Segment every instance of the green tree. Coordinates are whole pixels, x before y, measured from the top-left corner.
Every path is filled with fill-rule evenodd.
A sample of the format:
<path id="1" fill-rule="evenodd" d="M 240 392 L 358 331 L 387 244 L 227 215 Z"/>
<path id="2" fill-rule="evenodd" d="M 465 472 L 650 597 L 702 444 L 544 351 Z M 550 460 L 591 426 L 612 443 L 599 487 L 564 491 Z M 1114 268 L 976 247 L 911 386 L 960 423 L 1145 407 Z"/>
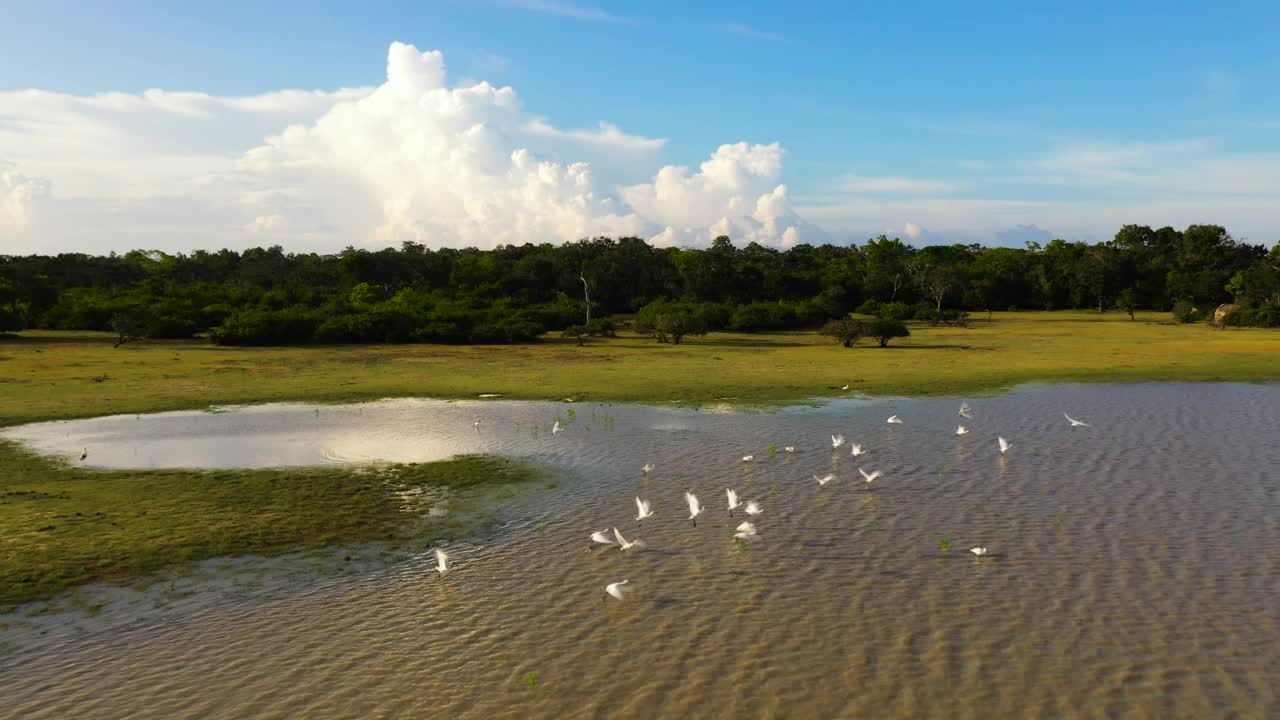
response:
<path id="1" fill-rule="evenodd" d="M 846 348 L 852 347 L 866 333 L 866 327 L 862 321 L 847 317 L 827 322 L 819 331 L 820 335 L 832 337 Z"/>
<path id="2" fill-rule="evenodd" d="M 866 334 L 876 338 L 881 348 L 887 347 L 890 341 L 895 338 L 908 337 L 910 333 L 905 324 L 898 320 L 880 318 L 871 322 L 867 329 Z"/>

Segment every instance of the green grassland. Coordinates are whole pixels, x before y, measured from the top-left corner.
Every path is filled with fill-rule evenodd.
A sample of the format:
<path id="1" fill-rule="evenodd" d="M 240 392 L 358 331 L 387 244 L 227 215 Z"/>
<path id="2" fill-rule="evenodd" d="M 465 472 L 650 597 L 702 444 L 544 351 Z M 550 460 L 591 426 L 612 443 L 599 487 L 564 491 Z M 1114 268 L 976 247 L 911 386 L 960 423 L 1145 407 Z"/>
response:
<path id="1" fill-rule="evenodd" d="M 1174 325 L 1164 313 L 1139 313 L 1135 322 L 1120 312 L 995 313 L 991 322 L 980 316 L 971 329 L 912 326 L 912 336 L 881 349 L 868 339 L 849 350 L 811 332 L 739 334 L 716 333 L 675 346 L 632 335 L 591 341 L 585 348 L 568 339 L 548 338 L 543 343 L 508 346 L 388 345 L 259 348 L 217 347 L 202 341 L 144 341 L 115 348 L 106 334 L 30 333 L 0 344 L 0 426 L 38 420 L 287 400 L 342 401 L 398 396 L 473 397 L 480 393 L 501 393 L 506 398 L 704 404 L 728 399 L 741 404 L 773 405 L 835 394 L 831 388 L 843 386 L 872 395 L 973 394 L 1039 381 L 1268 380 L 1280 378 L 1280 333 L 1263 329 L 1216 330 L 1203 324 Z"/>
<path id="2" fill-rule="evenodd" d="M 707 335 L 674 347 L 633 335 L 591 341 L 585 348 L 556 337 L 537 344 L 509 346 L 390 345 L 228 349 L 199 341 L 131 343 L 116 349 L 106 334 L 32 332 L 0 342 L 0 425 L 54 419 L 284 400 L 339 401 L 398 396 L 465 397 L 498 392 L 506 398 L 698 404 L 725 402 L 764 407 L 840 394 L 840 385 L 871 395 L 978 394 L 1035 381 L 1280 380 L 1280 332 L 1257 329 L 1217 330 L 1202 324 L 1174 325 L 1165 314 L 1139 313 L 1135 322 L 1121 313 L 1027 312 L 980 317 L 969 329 L 912 326 L 912 335 L 884 349 L 867 340 L 850 350 L 811 332 Z M 466 458 L 440 463 L 367 469 L 332 468 L 231 471 L 94 471 L 39 457 L 0 441 L 0 606 L 42 598 L 89 581 L 127 579 L 179 563 L 226 555 L 263 554 L 370 541 L 422 540 L 457 528 L 422 528 L 422 514 L 401 502 L 406 490 L 447 491 L 530 479 L 533 469 L 494 458 Z"/>

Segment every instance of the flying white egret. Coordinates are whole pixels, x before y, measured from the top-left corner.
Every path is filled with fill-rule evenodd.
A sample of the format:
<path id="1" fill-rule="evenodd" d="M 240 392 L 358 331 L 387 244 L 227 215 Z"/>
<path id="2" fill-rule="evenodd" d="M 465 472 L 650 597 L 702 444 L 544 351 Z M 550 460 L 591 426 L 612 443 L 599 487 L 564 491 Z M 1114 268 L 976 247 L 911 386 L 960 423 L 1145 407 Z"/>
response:
<path id="1" fill-rule="evenodd" d="M 754 455 L 746 455 L 742 457 L 742 462 L 747 463 L 752 462 L 754 459 Z"/>
<path id="2" fill-rule="evenodd" d="M 607 530 L 593 532 L 590 538 L 593 542 L 608 546 L 614 545 L 616 544 L 614 539 L 610 537 Z"/>
<path id="3" fill-rule="evenodd" d="M 750 501 L 746 503 L 744 511 L 747 515 L 752 516 L 762 514 L 763 510 L 756 501 Z"/>
<path id="4" fill-rule="evenodd" d="M 963 401 L 959 409 L 958 414 L 968 419 L 972 419 L 973 418 L 969 404 Z"/>
<path id="5" fill-rule="evenodd" d="M 443 550 L 439 548 L 435 548 L 435 555 L 437 563 L 436 569 L 441 576 L 442 576 L 450 570 L 452 566 L 450 562 L 448 554 Z"/>
<path id="6" fill-rule="evenodd" d="M 726 493 L 728 506 L 729 516 L 732 517 L 733 511 L 742 504 L 738 497 L 737 493 L 731 489 L 726 489 Z"/>
<path id="7" fill-rule="evenodd" d="M 957 435 L 964 435 L 970 433 L 967 427 L 963 425 L 959 425 L 955 433 Z"/>
<path id="8" fill-rule="evenodd" d="M 651 517 L 653 514 L 650 501 L 640 499 L 638 496 L 635 499 L 638 510 L 638 514 L 636 520 L 639 522 L 644 519 Z"/>
<path id="9" fill-rule="evenodd" d="M 896 415 L 889 417 L 886 422 L 889 424 L 903 424 L 903 421 Z"/>
<path id="10" fill-rule="evenodd" d="M 824 477 L 820 477 L 816 475 L 813 475 L 813 479 L 818 482 L 820 486 L 824 486 L 831 481 L 835 479 L 834 474 L 828 474 Z"/>
<path id="11" fill-rule="evenodd" d="M 795 447 L 793 446 L 786 446 L 785 448 L 784 446 L 784 451 L 788 453 L 794 453 L 795 451 Z"/>
<path id="12" fill-rule="evenodd" d="M 756 528 L 751 522 L 742 522 L 736 529 L 734 536 L 735 539 L 745 541 L 751 541 L 759 539 Z"/>
<path id="13" fill-rule="evenodd" d="M 621 534 L 616 526 L 613 530 L 614 536 L 621 550 L 625 551 L 631 549 L 632 547 L 641 548 L 645 548 L 645 543 L 638 539 L 631 541 L 626 540 Z"/>
<path id="14" fill-rule="evenodd" d="M 630 581 L 625 579 L 621 581 L 609 584 L 605 588 L 606 594 L 618 600 L 623 600 L 626 592 L 630 590 L 623 587 Z"/>
<path id="15" fill-rule="evenodd" d="M 1000 453 L 1004 455 L 1011 446 L 1011 444 L 1003 437 L 998 437 L 998 441 Z"/>
<path id="16" fill-rule="evenodd" d="M 1071 418 L 1068 414 L 1064 412 L 1063 414 L 1065 418 L 1069 421 L 1072 427 L 1092 427 L 1087 423 Z"/>
<path id="17" fill-rule="evenodd" d="M 863 468 L 859 467 L 858 470 L 864 479 L 866 483 L 870 484 L 871 483 L 878 478 L 882 476 L 882 472 L 878 470 L 868 474 Z"/>
<path id="18" fill-rule="evenodd" d="M 702 513 L 703 509 L 697 496 L 690 492 L 685 492 L 685 499 L 690 511 L 690 519 L 696 528 L 696 517 Z"/>
<path id="19" fill-rule="evenodd" d="M 845 441 L 845 436 L 841 434 L 839 435 L 835 435 L 831 435 L 831 440 L 833 449 L 841 447 Z"/>
<path id="20" fill-rule="evenodd" d="M 552 432 L 553 436 L 561 432 L 561 428 L 560 424 L 558 420 L 556 420 L 553 425 Z"/>
<path id="21" fill-rule="evenodd" d="M 983 556 L 988 554 L 988 548 L 984 547 L 975 547 L 970 549 L 970 552 L 979 557 Z"/>
<path id="22" fill-rule="evenodd" d="M 642 468 L 642 473 L 646 474 L 650 473 L 653 469 L 653 464 L 646 463 Z"/>
<path id="23" fill-rule="evenodd" d="M 866 452 L 861 444 L 851 444 L 851 455 L 854 457 L 860 456 Z"/>

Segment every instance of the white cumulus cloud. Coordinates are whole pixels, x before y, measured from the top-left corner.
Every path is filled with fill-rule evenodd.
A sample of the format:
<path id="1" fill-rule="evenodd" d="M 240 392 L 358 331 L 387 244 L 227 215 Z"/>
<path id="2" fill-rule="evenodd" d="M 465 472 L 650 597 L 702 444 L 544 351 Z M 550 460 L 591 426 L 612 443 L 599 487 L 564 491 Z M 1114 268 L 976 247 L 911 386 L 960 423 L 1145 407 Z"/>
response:
<path id="1" fill-rule="evenodd" d="M 779 145 L 723 144 L 695 171 L 659 162 L 665 140 L 630 135 L 607 121 L 586 129 L 563 129 L 526 110 L 514 89 L 480 82 L 449 86 L 443 55 L 395 42 L 388 51 L 385 81 L 376 86 L 325 91 L 284 90 L 245 98 L 155 91 L 77 96 L 34 90 L 0 93 L 0 252 L 108 251 L 143 247 L 170 250 L 279 243 L 293 249 L 335 250 L 348 244 L 382 246 L 409 240 L 433 246 L 492 246 L 505 243 L 560 242 L 593 235 L 640 235 L 663 243 L 704 244 L 718 234 L 775 245 L 821 240 L 821 232 L 797 218 L 781 178 L 783 152 Z"/>

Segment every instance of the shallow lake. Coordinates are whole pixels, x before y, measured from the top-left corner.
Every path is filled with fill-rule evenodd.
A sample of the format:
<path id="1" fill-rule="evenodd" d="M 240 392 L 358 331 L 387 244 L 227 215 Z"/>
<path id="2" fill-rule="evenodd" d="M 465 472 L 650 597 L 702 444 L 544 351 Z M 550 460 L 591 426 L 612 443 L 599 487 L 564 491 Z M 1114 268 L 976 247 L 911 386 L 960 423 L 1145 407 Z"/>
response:
<path id="1" fill-rule="evenodd" d="M 156 623 L 141 609 L 131 622 L 49 638 L 0 655 L 1 716 L 26 718 L 417 717 L 447 718 L 1280 717 L 1280 384 L 1039 385 L 996 397 L 972 399 L 973 420 L 958 417 L 956 398 L 845 400 L 766 413 L 567 403 L 392 401 L 343 406 L 274 405 L 40 424 L 3 431 L 39 449 L 106 467 L 233 467 L 432 460 L 458 453 L 487 452 L 536 459 L 560 475 L 560 484 L 500 527 L 449 546 L 457 566 L 441 581 L 426 558 L 269 597 L 218 598 Z M 724 489 L 761 503 L 756 543 L 735 544 Z M 592 531 L 614 527 L 649 544 L 644 550 L 587 549 Z M 681 497 L 688 488 L 709 508 L 694 527 Z M 632 592 L 621 602 L 604 597 L 605 584 L 627 579 Z M 636 524 L 636 495 L 653 500 L 655 515 Z M 857 468 L 884 473 L 868 487 Z M 833 451 L 830 434 L 843 433 L 849 442 Z M 1064 410 L 1092 427 L 1069 427 Z M 1013 443 L 1001 456 L 997 435 Z M 812 477 L 835 474 L 823 488 Z M 851 442 L 868 451 L 851 458 Z"/>

